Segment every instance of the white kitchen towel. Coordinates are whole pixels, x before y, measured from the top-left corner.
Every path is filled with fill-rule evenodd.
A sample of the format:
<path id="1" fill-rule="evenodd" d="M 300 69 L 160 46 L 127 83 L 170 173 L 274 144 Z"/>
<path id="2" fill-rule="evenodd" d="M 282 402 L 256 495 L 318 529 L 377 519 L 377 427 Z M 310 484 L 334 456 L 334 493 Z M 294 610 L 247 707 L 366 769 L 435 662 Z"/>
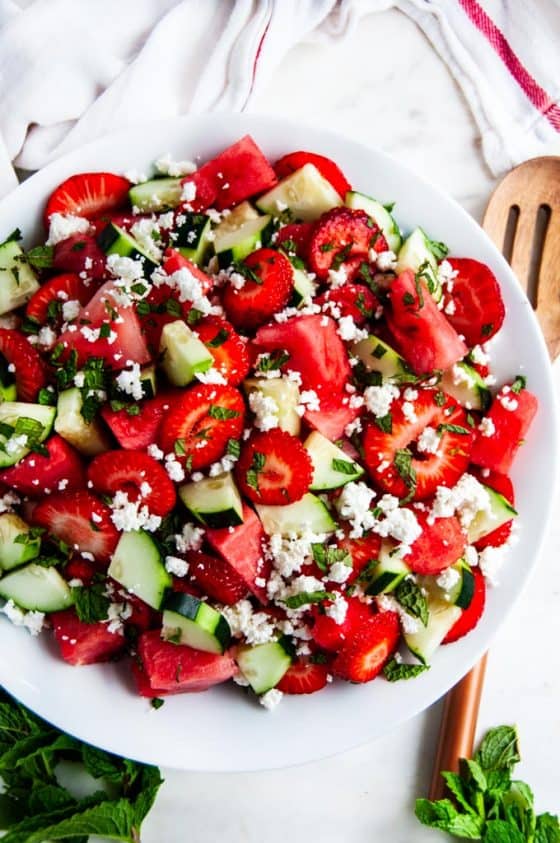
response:
<path id="1" fill-rule="evenodd" d="M 0 194 L 14 183 L 8 161 L 26 169 L 37 169 L 66 151 L 119 127 L 188 112 L 250 109 L 255 92 L 261 89 L 291 47 L 304 40 L 350 38 L 361 17 L 395 6 L 418 23 L 446 63 L 462 89 L 480 130 L 484 157 L 495 175 L 541 151 L 560 135 L 560 75 L 558 71 L 558 46 L 560 42 L 560 0 L 309 0 L 0 0 Z"/>

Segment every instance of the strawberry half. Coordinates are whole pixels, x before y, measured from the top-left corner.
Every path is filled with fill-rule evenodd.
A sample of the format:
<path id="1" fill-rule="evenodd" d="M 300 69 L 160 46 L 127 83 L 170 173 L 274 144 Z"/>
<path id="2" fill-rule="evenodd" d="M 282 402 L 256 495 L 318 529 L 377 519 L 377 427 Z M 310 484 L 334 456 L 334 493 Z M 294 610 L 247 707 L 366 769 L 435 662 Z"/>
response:
<path id="1" fill-rule="evenodd" d="M 360 326 L 371 319 L 378 305 L 377 299 L 369 289 L 361 284 L 347 283 L 339 287 L 330 289 L 315 300 L 324 312 L 333 315 L 337 318 L 350 316 L 356 325 Z M 340 310 L 340 317 L 335 313 Z"/>
<path id="2" fill-rule="evenodd" d="M 467 539 L 459 521 L 455 516 L 439 518 L 435 519 L 432 525 L 426 512 L 415 511 L 416 517 L 423 531 L 412 544 L 410 552 L 404 557 L 405 564 L 415 573 L 426 575 L 436 575 L 459 560 L 463 553 L 467 543 Z"/>
<path id="3" fill-rule="evenodd" d="M 9 364 L 15 366 L 15 378 L 18 401 L 29 402 L 34 402 L 40 389 L 46 386 L 47 382 L 45 367 L 39 354 L 23 335 L 16 330 L 6 329 L 0 329 L 0 352 Z"/>
<path id="4" fill-rule="evenodd" d="M 248 595 L 248 587 L 233 567 L 222 558 L 199 552 L 189 552 L 186 557 L 189 564 L 189 575 L 205 594 L 223 604 L 232 605 Z"/>
<path id="5" fill-rule="evenodd" d="M 446 316 L 458 334 L 464 335 L 467 345 L 471 347 L 487 341 L 499 331 L 505 318 L 505 309 L 498 281 L 488 266 L 476 260 L 467 258 L 449 258 L 449 262 L 457 274 L 453 279 L 451 293 L 446 293 L 445 302 L 453 301 L 454 305 L 453 313 Z"/>
<path id="6" fill-rule="evenodd" d="M 228 384 L 236 386 L 245 379 L 250 369 L 250 360 L 247 345 L 236 332 L 231 324 L 221 317 L 207 316 L 196 323 L 194 330 L 198 337 L 206 346 L 214 359 L 214 368 L 224 377 Z"/>
<path id="7" fill-rule="evenodd" d="M 155 459 L 141 451 L 125 450 L 116 450 L 103 453 L 94 458 L 88 468 L 88 478 L 96 492 L 113 496 L 119 490 L 128 493 L 129 500 L 137 501 L 146 506 L 150 513 L 163 517 L 171 511 L 176 501 L 175 488 L 166 471 Z"/>
<path id="8" fill-rule="evenodd" d="M 48 227 L 49 219 L 52 214 L 56 213 L 80 216 L 93 219 L 107 212 L 123 207 L 128 201 L 128 192 L 131 186 L 130 182 L 125 178 L 111 173 L 101 172 L 76 174 L 64 181 L 53 191 L 48 200 L 44 213 L 45 226 Z"/>
<path id="9" fill-rule="evenodd" d="M 43 497 L 49 491 L 56 491 L 60 488 L 66 491 L 71 491 L 81 488 L 85 485 L 85 473 L 80 455 L 62 438 L 57 435 L 52 435 L 44 444 L 49 454 L 30 453 L 13 466 L 0 472 L 0 482 L 21 493 L 33 497 Z"/>
<path id="10" fill-rule="evenodd" d="M 371 606 L 362 602 L 356 597 L 347 597 L 347 610 L 345 620 L 340 624 L 324 613 L 324 606 L 315 606 L 312 610 L 314 621 L 312 631 L 313 639 L 318 646 L 329 651 L 337 652 L 367 625 L 374 617 Z"/>
<path id="11" fill-rule="evenodd" d="M 221 458 L 225 452 L 229 439 L 238 439 L 243 431 L 245 415 L 245 405 L 242 397 L 238 390 L 230 386 L 203 384 L 191 388 L 176 400 L 162 422 L 158 437 L 158 444 L 163 449 L 165 454 L 174 453 L 177 459 L 189 469 L 198 470 Z"/>
<path id="12" fill-rule="evenodd" d="M 299 658 L 289 667 L 287 671 L 275 687 L 284 693 L 293 695 L 300 694 L 309 694 L 314 693 L 324 688 L 327 684 L 328 669 L 326 665 L 314 662 L 307 658 Z"/>
<path id="13" fill-rule="evenodd" d="M 320 173 L 334 188 L 344 200 L 347 192 L 351 190 L 351 186 L 341 170 L 336 163 L 327 157 L 315 153 L 304 151 L 296 151 L 283 156 L 274 165 L 275 172 L 279 179 L 283 179 L 289 175 L 307 164 L 312 164 Z"/>
<path id="14" fill-rule="evenodd" d="M 53 277 L 42 283 L 41 287 L 33 294 L 26 307 L 26 316 L 43 325 L 48 322 L 59 326 L 63 322 L 62 310 L 65 301 L 77 301 L 83 306 L 88 302 L 94 292 L 89 285 L 75 273 L 64 273 Z"/>
<path id="15" fill-rule="evenodd" d="M 84 490 L 72 492 L 64 492 L 52 495 L 39 503 L 33 510 L 32 521 L 37 526 L 43 527 L 53 536 L 78 551 L 92 554 L 97 561 L 105 563 L 109 561 L 119 539 L 119 534 L 111 520 L 111 510 L 96 496 Z"/>
<path id="16" fill-rule="evenodd" d="M 446 635 L 442 642 L 444 644 L 452 643 L 464 636 L 474 628 L 478 623 L 484 611 L 486 595 L 486 587 L 485 580 L 480 568 L 477 567 L 472 570 L 474 577 L 474 593 L 468 608 L 463 610 L 461 615 Z"/>
<path id="17" fill-rule="evenodd" d="M 303 259 L 307 259 L 308 247 L 314 225 L 310 222 L 304 222 L 300 223 L 289 223 L 278 230 L 275 246 L 282 249 L 290 254 L 294 254 Z"/>
<path id="18" fill-rule="evenodd" d="M 369 563 L 378 559 L 381 546 L 381 537 L 371 531 L 360 538 L 354 539 L 347 537 L 337 540 L 337 547 L 345 551 L 350 555 L 352 562 L 352 572 L 346 583 L 351 583 L 358 577 L 361 572 Z"/>
<path id="19" fill-rule="evenodd" d="M 472 445 L 472 431 L 468 424 L 465 411 L 449 396 L 439 390 L 427 389 L 418 389 L 418 398 L 407 403 L 403 397 L 393 400 L 391 407 L 391 431 L 386 433 L 373 420 L 367 423 L 363 439 L 366 465 L 374 482 L 385 491 L 402 498 L 410 494 L 413 500 L 421 500 L 433 494 L 438 486 L 453 486 L 467 469 Z M 417 441 L 426 427 L 432 427 L 441 437 L 436 453 L 418 450 Z M 406 404 L 412 404 L 416 420 L 406 416 L 402 406 Z"/>
<path id="20" fill-rule="evenodd" d="M 272 249 L 263 248 L 254 252 L 245 259 L 244 265 L 247 276 L 243 287 L 237 289 L 230 284 L 224 288 L 223 305 L 231 321 L 237 328 L 251 330 L 263 324 L 288 303 L 293 289 L 293 274 L 291 264 L 285 255 Z"/>
<path id="21" fill-rule="evenodd" d="M 254 434 L 242 445 L 241 454 L 236 466 L 236 477 L 240 489 L 245 496 L 254 502 L 269 505 L 284 505 L 299 500 L 309 489 L 313 475 L 313 466 L 308 452 L 298 438 L 285 431 L 276 428 L 270 431 Z"/>
<path id="22" fill-rule="evenodd" d="M 384 612 L 373 616 L 370 620 L 345 643 L 336 657 L 332 666 L 332 672 L 339 677 L 353 682 L 362 683 L 370 681 L 378 675 L 388 660 L 397 648 L 400 636 L 400 627 L 397 612 Z"/>
<path id="23" fill-rule="evenodd" d="M 311 269 L 322 279 L 326 279 L 330 269 L 338 269 L 346 260 L 358 255 L 367 260 L 370 248 L 377 252 L 386 251 L 389 247 L 378 226 L 361 210 L 354 210 L 343 208 L 334 208 L 324 214 L 317 223 L 309 244 L 309 261 Z"/>

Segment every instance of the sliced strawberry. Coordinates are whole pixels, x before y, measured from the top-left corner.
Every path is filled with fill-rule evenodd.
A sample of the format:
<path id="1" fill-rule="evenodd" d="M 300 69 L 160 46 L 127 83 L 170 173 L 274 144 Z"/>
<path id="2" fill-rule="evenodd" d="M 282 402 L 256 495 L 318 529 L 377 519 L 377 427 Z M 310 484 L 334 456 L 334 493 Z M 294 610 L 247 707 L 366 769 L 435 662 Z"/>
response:
<path id="1" fill-rule="evenodd" d="M 254 252 L 245 259 L 244 264 L 251 274 L 246 279 L 243 287 L 237 289 L 231 285 L 226 286 L 223 293 L 223 305 L 231 321 L 237 328 L 254 329 L 268 320 L 288 303 L 293 289 L 293 272 L 289 260 L 281 253 L 269 248 L 263 248 Z M 253 281 L 253 275 L 258 279 Z"/>
<path id="2" fill-rule="evenodd" d="M 82 557 L 77 556 L 72 558 L 64 568 L 62 572 L 64 577 L 68 582 L 72 580 L 80 580 L 84 586 L 91 585 L 98 571 L 95 565 Z"/>
<path id="3" fill-rule="evenodd" d="M 33 497 L 42 497 L 46 494 L 61 489 L 71 491 L 85 487 L 85 472 L 80 455 L 62 438 L 55 434 L 42 444 L 48 450 L 48 455 L 32 452 L 11 467 L 0 471 L 0 482 L 21 493 Z"/>
<path id="4" fill-rule="evenodd" d="M 408 402 L 403 398 L 395 399 L 391 406 L 391 432 L 385 432 L 373 420 L 367 423 L 363 439 L 366 464 L 373 480 L 385 491 L 402 498 L 410 494 L 414 500 L 421 500 L 433 494 L 438 486 L 453 486 L 468 467 L 472 444 L 472 433 L 464 410 L 450 397 L 438 390 L 428 389 L 417 389 L 418 397 L 413 401 Z M 417 450 L 416 441 L 428 425 L 440 433 L 440 441 L 436 453 Z M 405 404 L 413 404 L 416 420 L 409 420 L 403 410 Z"/>
<path id="5" fill-rule="evenodd" d="M 314 662 L 309 658 L 305 657 L 301 657 L 292 664 L 279 682 L 277 683 L 276 688 L 286 694 L 310 694 L 320 690 L 327 685 L 328 667 L 324 664 Z"/>
<path id="6" fill-rule="evenodd" d="M 516 455 L 526 436 L 538 408 L 538 399 L 524 387 L 514 392 L 509 385 L 502 388 L 494 400 L 487 415 L 493 426 L 492 436 L 484 436 L 481 432 L 477 431 L 472 450 L 471 461 L 475 464 L 505 475 L 510 470 Z"/>
<path id="7" fill-rule="evenodd" d="M 101 415 L 122 448 L 129 450 L 141 450 L 156 442 L 159 429 L 163 418 L 170 407 L 174 398 L 174 394 L 161 394 L 151 399 L 144 400 L 138 403 L 139 411 L 136 415 L 129 414 L 125 408 L 117 411 L 111 409 L 110 404 L 103 405 Z"/>
<path id="8" fill-rule="evenodd" d="M 406 270 L 393 281 L 389 289 L 390 311 L 386 313 L 388 324 L 402 354 L 416 374 L 423 374 L 438 370 L 448 369 L 467 354 L 467 347 L 447 320 L 429 292 L 423 280 L 415 278 L 414 272 Z"/>
<path id="9" fill-rule="evenodd" d="M 105 213 L 127 205 L 128 199 L 128 192 L 131 186 L 130 182 L 126 178 L 110 173 L 97 172 L 78 174 L 71 176 L 63 182 L 53 191 L 48 200 L 44 213 L 44 220 L 47 227 L 50 216 L 55 213 L 79 216 L 93 219 Z"/>
<path id="10" fill-rule="evenodd" d="M 285 155 L 274 164 L 274 169 L 279 179 L 283 179 L 307 164 L 312 164 L 321 174 L 330 183 L 344 200 L 347 192 L 351 190 L 351 185 L 335 162 L 324 156 L 315 153 L 303 151 L 297 151 Z"/>
<path id="11" fill-rule="evenodd" d="M 330 269 L 338 269 L 346 260 L 358 255 L 367 260 L 369 249 L 379 252 L 386 251 L 388 247 L 385 239 L 379 228 L 364 211 L 343 208 L 334 208 L 325 213 L 317 223 L 309 243 L 309 261 L 311 269 L 322 279 L 326 279 Z"/>
<path id="12" fill-rule="evenodd" d="M 348 606 L 345 619 L 340 625 L 335 620 L 324 613 L 324 607 L 314 607 L 312 612 L 314 619 L 312 631 L 313 639 L 318 646 L 326 650 L 336 652 L 344 645 L 352 640 L 354 636 L 367 626 L 374 616 L 371 606 L 362 602 L 356 597 L 346 597 Z"/>
<path id="13" fill-rule="evenodd" d="M 187 560 L 189 564 L 189 574 L 195 582 L 210 598 L 226 605 L 233 605 L 248 595 L 248 586 L 233 567 L 221 557 L 213 556 L 200 552 L 193 551 L 187 554 Z"/>
<path id="14" fill-rule="evenodd" d="M 400 636 L 400 627 L 398 615 L 394 612 L 384 612 L 374 616 L 343 645 L 332 665 L 332 672 L 336 675 L 349 681 L 362 683 L 370 681 L 378 675 L 388 660 L 397 648 Z"/>
<path id="15" fill-rule="evenodd" d="M 446 294 L 446 298 L 454 302 L 453 313 L 446 316 L 458 334 L 464 335 L 467 346 L 471 347 L 487 341 L 499 331 L 505 318 L 505 309 L 498 281 L 488 266 L 473 259 L 465 258 L 449 258 L 449 263 L 458 274 L 453 278 L 451 292 Z"/>
<path id="16" fill-rule="evenodd" d="M 40 389 L 46 386 L 47 382 L 45 367 L 41 358 L 35 349 L 22 334 L 15 330 L 0 328 L 0 354 L 4 356 L 7 362 L 15 367 L 15 378 L 18 401 L 29 402 L 34 402 Z"/>
<path id="17" fill-rule="evenodd" d="M 103 622 L 87 623 L 80 620 L 72 608 L 65 611 L 52 613 L 49 617 L 52 624 L 56 641 L 63 659 L 71 665 L 84 665 L 104 662 L 113 658 L 124 649 L 125 641 L 124 637 L 117 632 L 113 633 L 109 631 L 108 624 Z"/>
<path id="18" fill-rule="evenodd" d="M 404 557 L 405 564 L 415 573 L 426 575 L 436 575 L 458 561 L 463 554 L 467 541 L 466 535 L 458 519 L 455 516 L 436 518 L 432 524 L 426 512 L 420 511 L 414 511 L 422 531 L 416 540 L 412 543 L 410 552 Z"/>
<path id="19" fill-rule="evenodd" d="M 61 272 L 70 272 L 80 275 L 84 273 L 85 279 L 103 280 L 109 275 L 106 266 L 106 256 L 97 243 L 94 235 L 84 234 L 75 234 L 56 244 L 54 248 L 53 261 L 54 269 Z"/>
<path id="20" fill-rule="evenodd" d="M 245 379 L 250 369 L 250 362 L 246 344 L 237 333 L 231 324 L 221 317 L 213 316 L 207 316 L 196 323 L 194 330 L 202 342 L 206 345 L 214 360 L 214 368 L 224 377 L 228 384 L 236 386 Z"/>
<path id="21" fill-rule="evenodd" d="M 350 316 L 356 325 L 361 326 L 371 319 L 378 305 L 378 301 L 371 291 L 362 284 L 347 283 L 342 286 L 330 289 L 314 300 L 326 312 L 337 318 Z"/>
<path id="22" fill-rule="evenodd" d="M 470 604 L 467 609 L 463 610 L 461 615 L 448 632 L 442 643 L 445 644 L 451 643 L 456 641 L 472 630 L 478 623 L 484 611 L 486 595 L 486 587 L 485 580 L 480 568 L 477 567 L 472 570 L 474 577 L 474 593 Z"/>
<path id="23" fill-rule="evenodd" d="M 86 285 L 85 281 L 73 273 L 66 273 L 53 277 L 42 283 L 41 287 L 33 294 L 26 307 L 26 316 L 43 325 L 48 322 L 58 325 L 63 321 L 62 310 L 65 301 L 77 301 L 83 306 L 88 302 L 92 295 L 91 285 Z"/>
<path id="24" fill-rule="evenodd" d="M 196 470 L 207 466 L 221 458 L 225 452 L 229 439 L 239 439 L 244 426 L 245 405 L 242 397 L 238 390 L 230 386 L 202 384 L 186 390 L 174 403 L 163 420 L 159 433 L 158 442 L 165 454 L 175 453 L 178 460 L 191 469 Z"/>
<path id="25" fill-rule="evenodd" d="M 95 491 L 101 494 L 112 495 L 121 490 L 128 494 L 129 500 L 138 501 L 147 508 L 150 513 L 163 517 L 171 511 L 176 501 L 175 488 L 166 471 L 155 459 L 142 451 L 125 450 L 116 450 L 103 453 L 94 458 L 88 467 L 88 478 Z"/>
<path id="26" fill-rule="evenodd" d="M 488 470 L 483 474 L 484 470 L 477 467 L 472 467 L 469 471 L 482 483 L 491 488 L 500 494 L 514 507 L 515 501 L 514 488 L 511 480 L 507 475 Z M 476 549 L 480 551 L 489 546 L 496 547 L 502 546 L 510 537 L 513 524 L 513 520 L 510 520 L 477 541 L 475 544 Z"/>
<path id="27" fill-rule="evenodd" d="M 290 254 L 294 254 L 303 259 L 307 258 L 309 242 L 314 228 L 314 224 L 309 222 L 304 222 L 300 223 L 290 223 L 279 229 L 275 243 L 275 247 L 283 249 Z"/>
<path id="28" fill-rule="evenodd" d="M 248 506 L 244 504 L 243 509 L 243 522 L 240 526 L 216 529 L 210 528 L 206 530 L 206 539 L 210 547 L 215 551 L 237 572 L 248 588 L 263 604 L 267 602 L 266 586 L 262 584 L 261 579 L 266 581 L 271 566 L 263 557 L 263 544 L 265 537 L 261 522 L 253 510 Z"/>
<path id="29" fill-rule="evenodd" d="M 240 490 L 249 500 L 266 505 L 283 505 L 297 501 L 309 490 L 313 475 L 313 466 L 308 452 L 298 438 L 285 431 L 276 428 L 266 432 L 255 433 L 242 445 L 240 458 L 236 465 L 236 477 Z"/>
<path id="30" fill-rule="evenodd" d="M 345 551 L 350 555 L 352 562 L 352 572 L 346 583 L 352 583 L 369 563 L 378 559 L 381 545 L 381 539 L 376 533 L 368 532 L 363 537 L 355 539 L 347 537 L 337 540 L 337 547 Z"/>
<path id="31" fill-rule="evenodd" d="M 70 492 L 64 492 L 51 495 L 36 506 L 32 515 L 33 524 L 43 527 L 53 536 L 80 552 L 91 553 L 99 562 L 108 562 L 120 536 L 111 520 L 111 510 L 99 498 L 84 490 Z"/>

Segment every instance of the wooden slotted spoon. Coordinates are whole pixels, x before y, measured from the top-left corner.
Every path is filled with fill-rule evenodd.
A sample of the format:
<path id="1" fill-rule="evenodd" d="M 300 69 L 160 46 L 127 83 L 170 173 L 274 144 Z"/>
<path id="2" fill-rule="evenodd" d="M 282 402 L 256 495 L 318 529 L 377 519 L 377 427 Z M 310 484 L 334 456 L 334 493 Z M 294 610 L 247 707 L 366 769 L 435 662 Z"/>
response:
<path id="1" fill-rule="evenodd" d="M 525 162 L 508 173 L 492 194 L 483 221 L 483 227 L 510 264 L 535 310 L 552 360 L 560 354 L 560 157 L 540 157 Z M 430 791 L 431 800 L 444 797 L 445 784 L 440 774 L 442 770 L 458 771 L 459 758 L 472 756 L 476 726 L 487 658 L 487 653 L 470 672 L 448 692 L 445 701 Z"/>

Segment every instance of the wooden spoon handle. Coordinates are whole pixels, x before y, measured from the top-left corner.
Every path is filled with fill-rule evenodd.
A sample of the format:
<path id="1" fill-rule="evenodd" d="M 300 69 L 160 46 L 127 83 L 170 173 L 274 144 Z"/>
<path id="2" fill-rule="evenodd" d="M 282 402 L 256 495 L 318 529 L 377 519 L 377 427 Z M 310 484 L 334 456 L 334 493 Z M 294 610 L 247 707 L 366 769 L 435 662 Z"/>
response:
<path id="1" fill-rule="evenodd" d="M 460 757 L 471 757 L 473 748 L 480 702 L 487 660 L 486 653 L 472 670 L 447 693 L 444 704 L 438 744 L 429 795 L 430 800 L 442 799 L 445 793 L 445 784 L 440 771 L 458 772 L 458 764 Z"/>

